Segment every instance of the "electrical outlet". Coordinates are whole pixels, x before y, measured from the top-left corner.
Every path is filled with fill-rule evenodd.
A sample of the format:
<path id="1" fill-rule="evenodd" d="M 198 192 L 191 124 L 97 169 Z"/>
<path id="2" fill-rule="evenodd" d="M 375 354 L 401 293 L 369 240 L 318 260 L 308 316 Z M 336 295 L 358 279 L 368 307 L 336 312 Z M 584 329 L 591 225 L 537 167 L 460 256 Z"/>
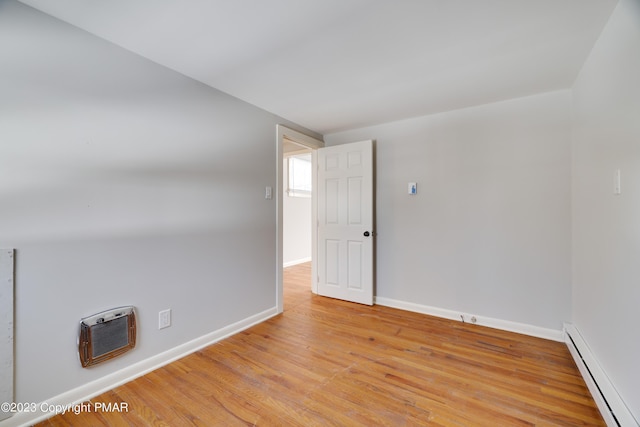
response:
<path id="1" fill-rule="evenodd" d="M 163 329 L 171 326 L 171 309 L 167 309 L 159 312 L 159 329 Z"/>
<path id="2" fill-rule="evenodd" d="M 460 314 L 460 316 L 462 323 L 466 323 L 468 321 L 473 324 L 476 324 L 478 320 L 477 319 L 475 316 L 471 315 Z"/>

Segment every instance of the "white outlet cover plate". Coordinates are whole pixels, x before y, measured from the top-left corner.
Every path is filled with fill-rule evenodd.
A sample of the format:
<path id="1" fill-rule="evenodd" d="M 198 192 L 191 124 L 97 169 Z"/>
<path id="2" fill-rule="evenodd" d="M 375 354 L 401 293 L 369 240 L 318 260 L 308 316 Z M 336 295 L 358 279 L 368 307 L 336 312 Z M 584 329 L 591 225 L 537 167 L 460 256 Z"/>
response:
<path id="1" fill-rule="evenodd" d="M 167 328 L 167 327 L 171 326 L 171 309 L 167 309 L 159 312 L 159 329 Z"/>

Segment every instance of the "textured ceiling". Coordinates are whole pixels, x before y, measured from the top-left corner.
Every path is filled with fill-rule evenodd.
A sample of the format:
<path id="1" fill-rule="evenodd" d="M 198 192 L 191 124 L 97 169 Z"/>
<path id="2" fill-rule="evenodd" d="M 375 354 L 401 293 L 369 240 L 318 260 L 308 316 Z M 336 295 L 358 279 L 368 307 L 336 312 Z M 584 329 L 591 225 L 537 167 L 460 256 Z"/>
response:
<path id="1" fill-rule="evenodd" d="M 29 5 L 149 59 L 322 134 L 566 88 L 570 87 L 616 4 L 615 0 L 156 0 L 20 0 Z"/>

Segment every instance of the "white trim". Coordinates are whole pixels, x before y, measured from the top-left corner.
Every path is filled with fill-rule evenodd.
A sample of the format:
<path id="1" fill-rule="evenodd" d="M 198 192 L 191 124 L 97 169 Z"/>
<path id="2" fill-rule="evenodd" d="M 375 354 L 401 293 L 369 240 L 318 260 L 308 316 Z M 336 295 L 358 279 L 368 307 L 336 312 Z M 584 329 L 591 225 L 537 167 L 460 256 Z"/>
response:
<path id="1" fill-rule="evenodd" d="M 318 254 L 317 256 L 318 248 L 318 195 L 316 190 L 318 183 L 318 149 L 323 147 L 318 147 L 312 151 L 312 205 L 311 209 L 312 213 L 312 282 L 312 293 L 317 294 L 318 292 L 318 269 L 317 264 Z"/>
<path id="2" fill-rule="evenodd" d="M 613 427 L 621 426 L 624 427 L 638 427 L 640 424 L 634 417 L 602 368 L 579 331 L 573 324 L 568 323 L 564 325 L 565 333 L 565 341 L 604 419 L 608 426 Z"/>
<path id="3" fill-rule="evenodd" d="M 276 305 L 278 313 L 282 313 L 284 309 L 283 298 L 283 190 L 283 142 L 284 138 L 312 149 L 312 188 L 316 188 L 316 176 L 317 178 L 316 163 L 317 159 L 316 150 L 324 146 L 324 142 L 289 128 L 279 123 L 276 127 L 276 213 L 277 220 L 276 227 Z M 315 191 L 312 194 L 312 278 L 317 276 L 315 261 L 317 249 L 317 203 Z M 312 280 L 312 286 L 317 286 L 316 280 Z"/>
<path id="4" fill-rule="evenodd" d="M 463 321 L 471 323 L 472 316 L 476 320 L 475 324 L 536 337 L 547 339 L 560 342 L 564 342 L 564 335 L 562 330 L 549 329 L 527 324 L 475 315 L 424 305 L 381 297 L 375 297 L 375 304 L 391 307 L 453 320 Z"/>
<path id="5" fill-rule="evenodd" d="M 210 345 L 262 322 L 278 314 L 276 307 L 269 309 L 178 346 L 134 364 L 128 367 L 76 388 L 46 400 L 47 407 L 54 405 L 66 406 L 79 404 L 112 389 L 128 382 Z M 47 419 L 56 414 L 48 412 L 43 412 L 41 407 L 44 402 L 36 404 L 37 412 L 22 412 L 0 423 L 0 427 L 25 427 Z"/>
<path id="6" fill-rule="evenodd" d="M 283 263 L 283 268 L 285 268 L 304 263 L 311 262 L 313 258 L 309 257 L 305 257 L 307 258 L 303 258 L 286 262 Z"/>

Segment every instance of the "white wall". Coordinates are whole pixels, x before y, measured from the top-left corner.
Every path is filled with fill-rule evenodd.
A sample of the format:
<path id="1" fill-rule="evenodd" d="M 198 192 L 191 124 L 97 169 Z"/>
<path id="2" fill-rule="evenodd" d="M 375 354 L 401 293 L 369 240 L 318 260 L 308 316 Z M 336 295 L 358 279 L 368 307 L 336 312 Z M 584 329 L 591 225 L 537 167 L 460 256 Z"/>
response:
<path id="1" fill-rule="evenodd" d="M 301 261 L 311 259 L 312 231 L 311 217 L 312 211 L 312 199 L 303 197 L 290 197 L 287 193 L 288 182 L 287 167 L 288 160 L 286 157 L 283 162 L 283 168 L 284 174 L 283 183 L 283 264 L 286 266 L 294 264 Z"/>
<path id="2" fill-rule="evenodd" d="M 284 120 L 196 82 L 14 1 L 1 1 L 0 10 L 0 247 L 16 247 L 15 341 L 16 345 L 16 402 L 38 402 L 100 378 L 206 334 L 276 307 L 276 200 L 265 200 L 264 189 L 276 183 L 276 124 Z M 78 363 L 76 341 L 80 318 L 106 309 L 129 304 L 136 306 L 139 317 L 139 346 L 129 354 L 87 370 Z M 173 309 L 173 327 L 158 331 L 158 310 Z"/>
<path id="3" fill-rule="evenodd" d="M 559 331 L 563 323 L 571 318 L 570 132 L 569 117 L 571 98 L 569 90 L 540 95 L 334 134 L 325 136 L 326 145 L 332 145 L 367 139 L 376 139 L 377 257 L 377 297 L 477 315 Z M 407 195 L 407 184 L 410 180 L 418 183 L 418 195 Z"/>
<path id="4" fill-rule="evenodd" d="M 640 421 L 640 334 L 637 327 L 640 307 L 640 4 L 637 0 L 621 0 L 574 84 L 573 187 L 573 303 L 574 323 L 587 342 L 592 352 L 637 420 Z M 621 169 L 622 193 L 614 196 L 614 172 Z"/>

